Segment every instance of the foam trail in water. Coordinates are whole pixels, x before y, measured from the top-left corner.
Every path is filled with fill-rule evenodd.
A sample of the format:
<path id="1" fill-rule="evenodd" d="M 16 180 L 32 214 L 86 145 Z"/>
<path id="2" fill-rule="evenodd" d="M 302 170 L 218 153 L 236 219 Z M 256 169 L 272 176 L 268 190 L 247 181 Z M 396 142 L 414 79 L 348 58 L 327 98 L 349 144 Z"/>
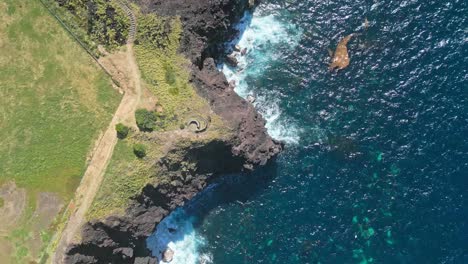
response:
<path id="1" fill-rule="evenodd" d="M 279 49 L 285 47 L 292 49 L 298 44 L 301 34 L 301 30 L 282 22 L 273 15 L 263 16 L 259 16 L 247 14 L 239 25 L 239 30 L 244 32 L 239 39 L 229 44 L 231 46 L 236 44 L 242 49 L 246 49 L 248 53 L 243 56 L 240 52 L 235 53 L 239 63 L 237 68 L 233 68 L 227 65 L 223 65 L 222 70 L 229 82 L 234 81 L 236 85 L 235 91 L 242 97 L 246 98 L 250 95 L 257 97 L 255 105 L 259 111 L 263 115 L 267 122 L 266 126 L 270 135 L 275 138 L 290 143 L 298 143 L 299 139 L 299 130 L 297 126 L 289 120 L 283 116 L 280 106 L 273 93 L 259 95 L 255 93 L 256 88 L 249 85 L 247 76 L 251 77 L 260 76 L 272 63 L 280 58 Z"/>
<path id="2" fill-rule="evenodd" d="M 171 263 L 174 264 L 210 264 L 212 257 L 208 254 L 204 254 L 200 255 L 199 248 L 205 244 L 205 239 L 197 234 L 194 229 L 194 218 L 188 215 L 182 207 L 173 212 L 160 223 L 158 225 L 156 232 L 147 239 L 147 247 L 153 252 L 151 253 L 160 260 L 159 264 L 165 264 L 162 260 L 162 254 L 168 247 L 174 251 L 174 257 Z"/>

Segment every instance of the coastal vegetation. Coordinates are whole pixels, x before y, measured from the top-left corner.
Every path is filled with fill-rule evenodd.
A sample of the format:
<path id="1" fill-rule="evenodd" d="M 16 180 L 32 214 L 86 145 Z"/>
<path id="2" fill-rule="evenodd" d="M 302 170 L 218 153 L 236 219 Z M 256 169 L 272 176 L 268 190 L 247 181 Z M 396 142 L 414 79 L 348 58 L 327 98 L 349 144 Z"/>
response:
<path id="1" fill-rule="evenodd" d="M 133 147 L 133 151 L 136 156 L 141 159 L 142 157 L 143 159 L 146 155 L 147 150 L 145 146 L 146 145 L 144 145 L 140 143 L 136 143 Z"/>
<path id="2" fill-rule="evenodd" d="M 42 0 L 67 26 L 86 46 L 95 56 L 99 56 L 98 45 L 102 45 L 111 50 L 125 44 L 129 32 L 130 22 L 124 11 L 118 5 L 117 1 L 101 0 L 94 0 L 90 1 L 80 0 Z"/>
<path id="3" fill-rule="evenodd" d="M 194 144 L 203 144 L 212 140 L 227 137 L 231 131 L 223 123 L 219 117 L 213 114 L 207 102 L 197 94 L 189 79 L 189 62 L 182 54 L 178 53 L 182 31 L 182 25 L 178 17 L 161 17 L 154 14 L 142 14 L 135 6 L 135 12 L 138 16 L 138 31 L 134 46 L 135 54 L 145 88 L 149 90 L 157 99 L 158 103 L 151 109 L 140 109 L 135 112 L 135 119 L 140 131 L 131 132 L 126 139 L 118 142 L 102 183 L 91 208 L 87 214 L 88 220 L 104 218 L 111 215 L 123 215 L 132 198 L 140 194 L 144 186 L 150 183 L 154 185 L 166 180 L 161 168 L 157 162 L 167 155 L 168 151 L 175 148 L 188 148 Z M 211 124 L 209 130 L 201 135 L 197 135 L 187 130 L 185 124 L 193 116 L 210 116 Z M 182 152 L 172 158 L 182 161 L 183 157 Z M 144 155 L 140 155 L 140 147 L 145 150 Z"/>
<path id="4" fill-rule="evenodd" d="M 152 131 L 155 129 L 156 125 L 157 117 L 155 112 L 153 111 L 149 111 L 145 109 L 138 109 L 135 113 L 136 124 L 141 131 Z"/>
<path id="5" fill-rule="evenodd" d="M 190 63 L 182 54 L 178 53 L 180 39 L 182 32 L 182 25 L 178 17 L 166 18 L 160 17 L 154 14 L 138 16 L 139 25 L 135 50 L 137 61 L 141 71 L 142 77 L 146 84 L 148 89 L 159 99 L 161 111 L 158 111 L 165 121 L 163 125 L 165 130 L 173 130 L 179 128 L 181 122 L 191 115 L 204 112 L 209 108 L 205 100 L 198 96 L 189 81 L 189 69 Z"/>
<path id="6" fill-rule="evenodd" d="M 0 140 L 0 188 L 6 188 L 7 184 L 14 182 L 13 192 L 18 194 L 15 200 L 0 196 L 0 211 L 3 203 L 13 202 L 19 216 L 14 219 L 6 219 L 6 214 L 0 215 L 0 243 L 2 247 L 0 258 L 3 263 L 28 263 L 39 258 L 55 229 L 52 225 L 54 219 L 71 198 L 86 166 L 86 158 L 92 150 L 93 143 L 110 120 L 120 98 L 117 92 L 113 89 L 109 78 L 94 64 L 92 60 L 72 39 L 48 13 L 39 1 L 14 0 L 0 1 L 0 98 L 0 132 L 3 136 Z M 5 226 L 10 220 L 14 224 Z M 51 211 L 43 211 L 48 207 Z"/>
<path id="7" fill-rule="evenodd" d="M 130 128 L 121 123 L 118 123 L 116 126 L 117 137 L 120 139 L 125 139 L 127 137 L 130 130 Z"/>

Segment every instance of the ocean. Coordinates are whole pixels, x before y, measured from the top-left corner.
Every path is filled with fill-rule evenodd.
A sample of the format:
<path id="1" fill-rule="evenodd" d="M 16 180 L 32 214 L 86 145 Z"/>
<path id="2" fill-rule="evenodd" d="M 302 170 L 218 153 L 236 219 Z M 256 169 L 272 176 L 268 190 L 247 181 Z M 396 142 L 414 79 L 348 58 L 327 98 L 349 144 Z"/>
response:
<path id="1" fill-rule="evenodd" d="M 167 245 L 175 251 L 173 264 L 312 263 L 468 263 L 468 2 L 461 0 L 354 1 L 282 0 L 264 0 L 252 15 L 247 13 L 239 27 L 244 32 L 236 42 L 242 48 L 247 48 L 247 54 L 239 57 L 239 69 L 219 66 L 230 80 L 235 80 L 237 93 L 245 98 L 252 96 L 256 99 L 254 104 L 265 117 L 270 135 L 286 143 L 286 149 L 273 164 L 249 176 L 229 175 L 200 194 L 193 200 L 167 217 L 148 241 L 148 246 L 157 257 Z M 341 71 L 329 71 L 330 53 L 340 40 L 351 33 L 355 33 L 348 45 L 350 65 Z M 168 227 L 177 231 L 169 234 Z"/>

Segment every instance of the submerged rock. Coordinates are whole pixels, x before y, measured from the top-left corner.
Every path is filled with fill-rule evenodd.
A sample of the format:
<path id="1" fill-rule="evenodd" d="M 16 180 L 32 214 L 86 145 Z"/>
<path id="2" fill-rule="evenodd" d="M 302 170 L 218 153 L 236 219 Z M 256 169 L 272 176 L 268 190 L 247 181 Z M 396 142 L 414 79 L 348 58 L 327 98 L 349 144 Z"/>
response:
<path id="1" fill-rule="evenodd" d="M 248 48 L 244 48 L 243 50 L 242 48 L 241 55 L 244 56 L 246 55 L 248 50 L 246 49 Z"/>

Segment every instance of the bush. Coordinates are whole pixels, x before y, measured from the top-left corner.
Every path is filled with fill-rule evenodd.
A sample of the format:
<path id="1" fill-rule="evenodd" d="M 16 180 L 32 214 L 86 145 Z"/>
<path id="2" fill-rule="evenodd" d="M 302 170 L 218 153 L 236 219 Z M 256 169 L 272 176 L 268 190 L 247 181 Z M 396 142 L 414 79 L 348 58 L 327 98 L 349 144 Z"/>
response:
<path id="1" fill-rule="evenodd" d="M 0 207 L 1 209 L 4 205 L 4 200 L 1 196 L 0 198 Z"/>
<path id="2" fill-rule="evenodd" d="M 170 65 L 166 64 L 164 68 L 165 68 L 165 77 L 166 83 L 172 86 L 176 84 L 176 75 L 175 71 Z"/>
<path id="3" fill-rule="evenodd" d="M 128 135 L 130 128 L 126 126 L 121 123 L 118 123 L 116 126 L 117 137 L 120 139 L 125 139 Z"/>
<path id="4" fill-rule="evenodd" d="M 142 158 L 146 156 L 146 147 L 142 144 L 135 144 L 133 147 L 133 151 L 135 155 L 139 158 Z"/>
<path id="5" fill-rule="evenodd" d="M 155 128 L 157 117 L 155 113 L 151 111 L 149 111 L 145 109 L 138 109 L 135 114 L 136 121 L 138 128 L 142 131 L 153 131 Z"/>

